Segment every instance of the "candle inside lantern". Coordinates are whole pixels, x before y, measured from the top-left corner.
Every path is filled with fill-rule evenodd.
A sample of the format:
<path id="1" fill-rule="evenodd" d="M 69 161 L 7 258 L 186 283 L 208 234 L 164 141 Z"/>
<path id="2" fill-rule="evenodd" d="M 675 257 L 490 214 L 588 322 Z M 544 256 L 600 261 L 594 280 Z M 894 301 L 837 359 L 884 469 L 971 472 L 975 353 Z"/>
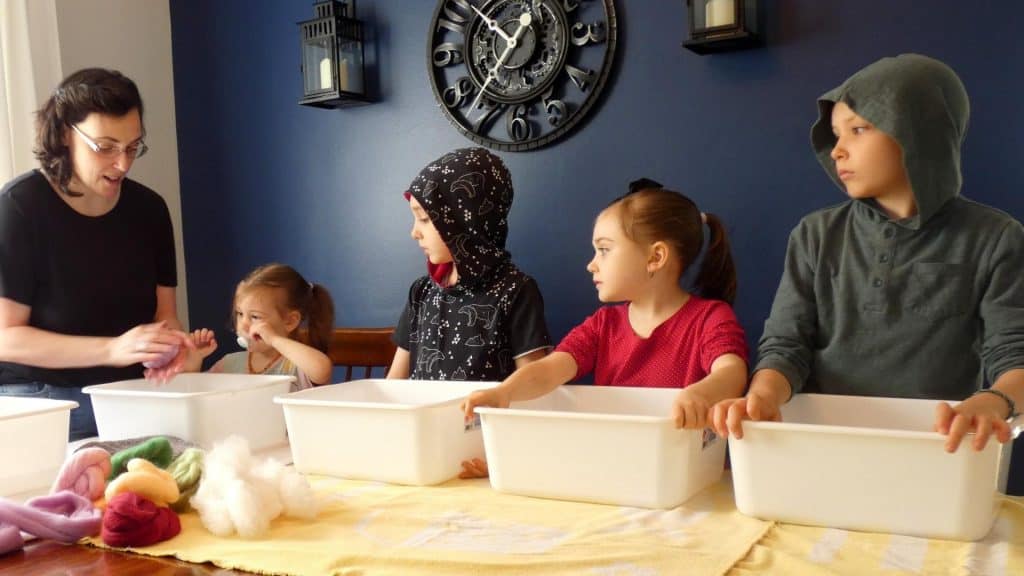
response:
<path id="1" fill-rule="evenodd" d="M 343 91 L 349 91 L 349 69 L 350 63 L 348 59 L 343 57 L 339 62 L 339 89 Z"/>
<path id="2" fill-rule="evenodd" d="M 719 26 L 731 25 L 735 23 L 735 13 L 734 0 L 707 0 L 705 7 L 705 27 L 709 28 Z"/>
<path id="3" fill-rule="evenodd" d="M 320 60 L 320 89 L 326 90 L 332 88 L 332 75 L 330 58 L 326 57 Z"/>

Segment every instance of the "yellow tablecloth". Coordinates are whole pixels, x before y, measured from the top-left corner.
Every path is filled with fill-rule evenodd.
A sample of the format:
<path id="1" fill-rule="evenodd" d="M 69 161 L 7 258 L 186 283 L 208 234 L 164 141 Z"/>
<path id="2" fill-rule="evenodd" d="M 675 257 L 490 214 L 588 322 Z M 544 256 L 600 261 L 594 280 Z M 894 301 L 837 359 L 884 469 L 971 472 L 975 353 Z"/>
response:
<path id="1" fill-rule="evenodd" d="M 215 537 L 205 529 L 194 512 L 182 515 L 182 533 L 170 541 L 134 551 L 150 555 L 171 555 L 188 562 L 212 562 L 218 566 L 268 574 L 336 575 L 375 574 L 589 574 L 607 576 L 674 574 L 724 575 L 769 529 L 773 524 L 741 515 L 735 509 L 729 479 L 714 485 L 674 510 L 654 510 L 538 499 L 499 493 L 491 490 L 487 480 L 454 480 L 436 487 L 410 487 L 318 477 L 309 478 L 323 506 L 316 522 L 277 518 L 267 536 L 254 540 Z M 89 542 L 102 546 L 98 538 Z"/>
<path id="2" fill-rule="evenodd" d="M 314 523 L 278 518 L 266 536 L 255 540 L 216 537 L 205 530 L 195 512 L 182 515 L 182 533 L 172 540 L 134 552 L 269 574 L 321 575 L 558 574 L 614 576 L 779 574 L 789 576 L 809 574 L 876 575 L 1024 575 L 1024 498 L 1005 497 L 994 527 L 985 539 L 972 543 L 858 532 L 767 522 L 743 516 L 735 508 L 729 475 L 674 510 L 653 510 L 529 498 L 491 491 L 487 480 L 454 480 L 436 487 L 411 487 L 319 477 L 309 477 L 323 509 Z M 98 538 L 89 543 L 102 546 Z"/>
<path id="3" fill-rule="evenodd" d="M 962 542 L 886 534 L 859 532 L 776 523 L 753 548 L 749 555 L 739 562 L 727 573 L 731 576 L 774 574 L 791 576 L 832 574 L 857 576 L 934 575 L 1024 576 L 1024 497 L 1004 497 L 1001 509 L 992 529 L 985 538 L 977 542 Z"/>

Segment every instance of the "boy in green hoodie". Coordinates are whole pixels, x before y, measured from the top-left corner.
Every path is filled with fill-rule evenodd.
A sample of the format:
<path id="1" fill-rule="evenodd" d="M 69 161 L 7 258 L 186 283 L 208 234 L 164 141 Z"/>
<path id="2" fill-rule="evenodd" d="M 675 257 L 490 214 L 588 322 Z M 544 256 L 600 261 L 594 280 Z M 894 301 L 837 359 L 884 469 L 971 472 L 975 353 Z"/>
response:
<path id="1" fill-rule="evenodd" d="M 790 234 L 783 275 L 758 348 L 759 357 L 747 396 L 715 405 L 712 420 L 719 433 L 742 437 L 741 420 L 780 420 L 779 406 L 797 392 L 963 400 L 954 406 L 942 402 L 936 413 L 935 430 L 947 435 L 946 451 L 955 451 L 966 432 L 976 432 L 973 447 L 980 451 L 993 433 L 1001 443 L 1011 436 L 1007 420 L 1024 404 L 1024 227 L 1007 214 L 961 197 L 961 148 L 970 116 L 968 97 L 957 75 L 946 64 L 920 55 L 908 54 L 876 61 L 818 99 L 820 115 L 810 134 L 819 163 L 851 200 L 806 216 Z"/>

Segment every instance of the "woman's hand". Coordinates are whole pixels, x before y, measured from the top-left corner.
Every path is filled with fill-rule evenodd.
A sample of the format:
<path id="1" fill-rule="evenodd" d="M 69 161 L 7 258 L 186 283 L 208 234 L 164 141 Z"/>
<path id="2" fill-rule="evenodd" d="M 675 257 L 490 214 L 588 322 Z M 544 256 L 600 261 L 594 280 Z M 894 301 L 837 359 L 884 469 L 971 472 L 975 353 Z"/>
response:
<path id="1" fill-rule="evenodd" d="M 177 347 L 181 352 L 186 348 L 194 348 L 190 337 L 181 331 L 169 329 L 164 322 L 158 322 L 137 326 L 110 341 L 108 348 L 106 364 L 114 366 L 126 366 L 137 363 L 150 362 L 156 362 Z"/>
<path id="2" fill-rule="evenodd" d="M 506 408 L 511 404 L 507 390 L 501 386 L 492 388 L 474 391 L 461 403 L 461 408 L 464 413 L 464 419 L 467 423 L 475 419 L 474 408 L 478 406 L 486 406 L 502 408 Z"/>
<path id="3" fill-rule="evenodd" d="M 694 429 L 702 429 L 710 425 L 710 412 L 711 406 L 707 399 L 701 394 L 688 388 L 684 388 L 677 394 L 673 403 L 671 416 L 677 428 Z"/>
<path id="4" fill-rule="evenodd" d="M 957 450 L 965 434 L 972 431 L 976 434 L 972 444 L 973 450 L 982 451 L 993 434 L 1001 444 L 1010 440 L 1011 433 L 1009 425 L 1005 419 L 1008 408 L 1007 403 L 995 394 L 977 394 L 954 406 L 942 401 L 936 408 L 934 430 L 947 436 L 945 450 L 951 453 Z"/>
<path id="5" fill-rule="evenodd" d="M 144 370 L 144 378 L 164 383 L 181 371 L 189 351 L 195 348 L 190 336 L 179 330 L 168 329 L 165 321 L 137 326 L 111 340 L 108 349 L 108 364 L 115 366 L 125 366 L 137 363 L 149 363 L 155 366 Z"/>

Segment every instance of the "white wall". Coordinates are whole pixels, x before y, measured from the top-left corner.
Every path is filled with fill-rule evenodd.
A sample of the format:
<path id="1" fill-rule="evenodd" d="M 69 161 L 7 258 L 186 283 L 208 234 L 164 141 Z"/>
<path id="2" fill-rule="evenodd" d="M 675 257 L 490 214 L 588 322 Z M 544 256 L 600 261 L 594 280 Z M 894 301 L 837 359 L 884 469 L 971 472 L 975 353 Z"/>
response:
<path id="1" fill-rule="evenodd" d="M 157 191 L 167 202 L 174 228 L 177 257 L 178 283 L 177 298 L 178 316 L 187 327 L 187 298 L 182 231 L 169 4 L 167 0 L 56 0 L 61 64 L 64 76 L 84 67 L 101 67 L 117 69 L 136 82 L 143 98 L 145 109 L 146 140 L 151 149 L 148 154 L 133 165 L 129 176 Z"/>

